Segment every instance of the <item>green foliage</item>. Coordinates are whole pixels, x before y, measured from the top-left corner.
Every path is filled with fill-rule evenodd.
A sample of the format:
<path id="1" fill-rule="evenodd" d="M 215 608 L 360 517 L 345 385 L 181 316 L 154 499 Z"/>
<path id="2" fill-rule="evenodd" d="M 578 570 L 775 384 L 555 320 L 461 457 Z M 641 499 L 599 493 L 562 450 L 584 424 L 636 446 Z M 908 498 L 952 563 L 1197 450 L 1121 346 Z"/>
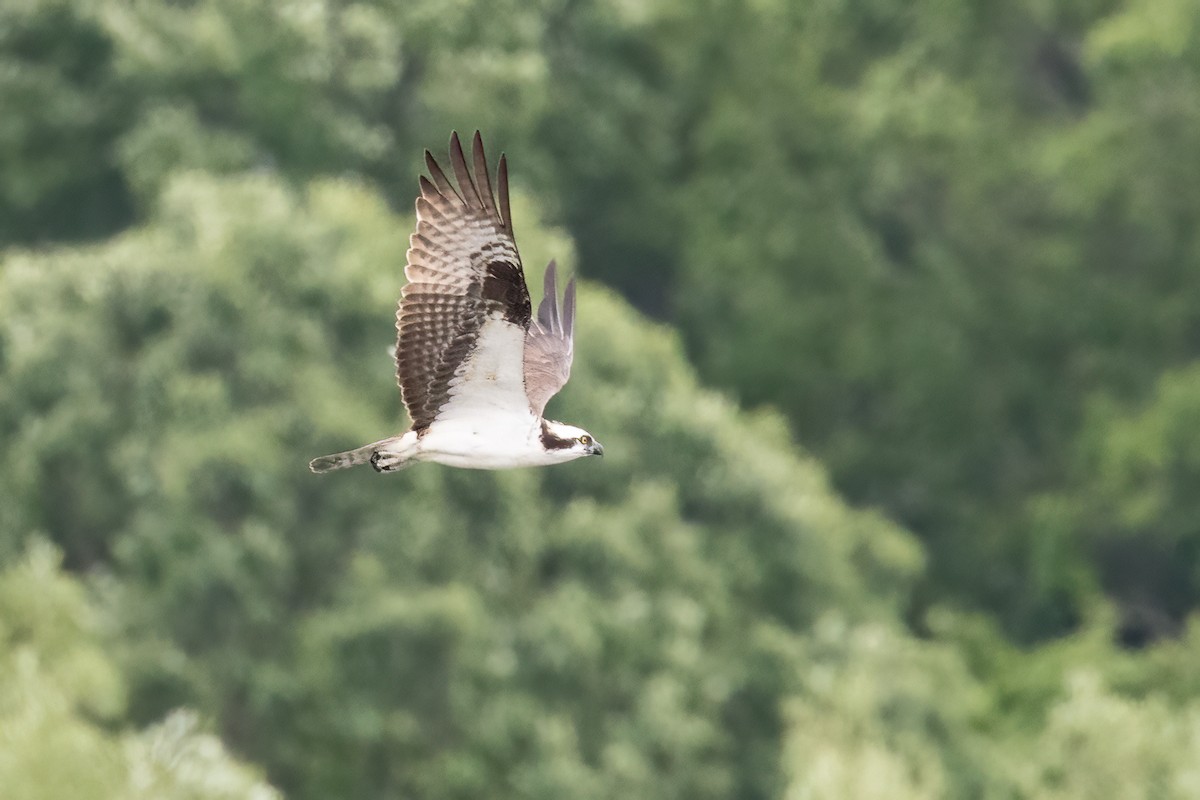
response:
<path id="1" fill-rule="evenodd" d="M 101 615 L 87 600 L 82 585 L 59 570 L 58 553 L 43 540 L 35 540 L 20 562 L 0 573 L 0 778 L 7 797 L 16 800 L 59 800 L 63 798 L 141 800 L 273 800 L 279 795 L 246 768 L 230 759 L 217 738 L 199 731 L 195 715 L 176 711 L 160 724 L 138 734 L 115 734 L 109 727 L 122 711 L 125 688 L 113 660 L 103 645 Z"/>
<path id="2" fill-rule="evenodd" d="M 0 702 L 0 783 L 13 797 L 275 797 L 275 791 L 225 753 L 228 746 L 295 798 L 362 797 L 1184 797 L 1196 794 L 1197 644 L 1197 369 L 1200 8 L 1187 0 L 1011 3 L 573 2 L 153 2 L 20 0 L 0 8 L 0 560 Z M 584 273 L 576 374 L 549 411 L 597 433 L 607 458 L 548 470 L 479 474 L 425 466 L 385 479 L 365 470 L 314 478 L 306 460 L 402 427 L 387 352 L 405 248 L 416 169 L 451 129 L 483 128 L 491 149 L 510 150 L 519 239 L 533 286 L 550 256 Z M 647 322 L 627 302 L 677 326 Z"/>
<path id="3" fill-rule="evenodd" d="M 426 94 L 436 99 L 441 86 L 426 87 L 426 72 L 444 74 L 446 87 L 455 80 L 441 41 L 464 47 L 482 35 L 515 48 L 534 10 L 523 7 L 499 14 L 495 3 L 462 3 L 449 10 L 444 2 L 291 2 L 247 3 L 234 0 L 164 3 L 111 0 L 20 0 L 0 10 L 0 99 L 7 111 L 0 124 L 0 244 L 98 238 L 117 232 L 151 208 L 171 172 L 188 168 L 225 173 L 265 167 L 297 180 L 349 172 L 371 176 L 408 205 L 421 145 L 444 138 L 445 126 L 429 124 Z M 489 21 L 485 32 L 473 20 L 485 13 Z"/>
<path id="4" fill-rule="evenodd" d="M 5 507 L 5 530 L 52 529 L 72 562 L 110 574 L 98 587 L 115 616 L 133 721 L 145 725 L 183 704 L 213 716 L 225 738 L 295 797 L 356 796 L 469 797 L 492 791 L 514 796 L 819 797 L 926 796 L 1039 797 L 1091 783 L 1063 754 L 1078 715 L 1132 713 L 1138 725 L 1157 726 L 1170 706 L 1159 686 L 1187 686 L 1176 669 L 1189 651 L 1160 657 L 1153 672 L 1136 660 L 1112 671 L 1122 690 L 1083 694 L 1061 681 L 1073 663 L 1114 660 L 1102 625 L 1088 646 L 1043 659 L 1041 670 L 990 633 L 941 627 L 944 643 L 914 641 L 895 623 L 922 562 L 912 540 L 875 515 L 851 512 L 833 498 L 818 467 L 794 456 L 784 421 L 768 414 L 747 416 L 697 385 L 674 334 L 642 321 L 607 291 L 584 287 L 577 372 L 553 411 L 597 431 L 611 456 L 554 470 L 474 473 L 423 466 L 394 478 L 351 472 L 318 479 L 304 470 L 306 456 L 375 436 L 395 425 L 396 401 L 383 347 L 397 276 L 407 226 L 367 190 L 347 183 L 318 183 L 301 196 L 262 176 L 221 181 L 189 173 L 172 182 L 149 226 L 86 253 L 16 254 L 3 263 L 5 386 L 0 410 L 11 429 L 0 478 L 17 503 Z M 123 746 L 145 787 L 205 773 L 212 746 L 183 715 Z M 1128 781 L 1187 781 L 1186 741 Z M 564 245 L 555 231 L 530 226 L 521 232 L 530 257 Z M 1084 744 L 1106 759 L 1111 745 L 1099 737 Z M 119 689 L 105 709 L 110 717 L 124 709 Z M 162 776 L 163 764 L 197 764 Z M 105 753 L 105 735 L 84 726 Z M 1145 712 L 1130 697 L 1154 697 Z M 536 209 L 516 198 L 528 221 Z"/>
<path id="5" fill-rule="evenodd" d="M 113 45 L 94 14 L 96 3 L 64 0 L 18 0 L 0 9 L 0 136 L 0 243 L 79 239 L 108 233 L 130 221 L 129 198 L 110 152 L 121 132 L 132 101 L 117 75 Z"/>
<path id="6" fill-rule="evenodd" d="M 1132 645 L 1177 633 L 1200 597 L 1200 511 L 1194 489 L 1200 479 L 1197 433 L 1200 420 L 1200 371 L 1194 366 L 1163 374 L 1146 407 L 1131 411 L 1111 402 L 1095 403 L 1081 438 L 1073 488 L 1041 499 L 1037 535 L 1059 542 L 1055 568 L 1046 572 L 1046 580 L 1084 599 L 1100 590 L 1119 603 L 1124 636 Z"/>
<path id="7" fill-rule="evenodd" d="M 394 22 L 378 9 L 362 3 L 335 15 L 332 3 L 245 3 L 232 0 L 210 0 L 192 4 L 104 3 L 103 18 L 118 55 L 118 63 L 131 88 L 144 102 L 120 148 L 123 165 L 146 200 L 152 201 L 168 171 L 182 167 L 234 169 L 268 161 L 279 164 L 286 174 L 301 176 L 363 166 L 383 154 L 390 137 L 365 110 L 401 78 L 402 65 Z"/>
<path id="8" fill-rule="evenodd" d="M 1200 789 L 1200 772 L 1196 768 L 1200 754 L 1200 707 L 1195 702 L 1178 709 L 1157 696 L 1147 701 L 1132 700 L 1111 693 L 1094 674 L 1083 672 L 1071 676 L 1067 696 L 1050 711 L 1032 768 L 1041 789 L 1037 795 L 1048 800 L 1069 800 L 1108 796 L 1139 799 L 1194 797 Z"/>
<path id="9" fill-rule="evenodd" d="M 785 426 L 775 417 L 743 418 L 731 404 L 698 388 L 674 337 L 637 319 L 614 297 L 588 286 L 581 301 L 579 367 L 557 413 L 589 424 L 613 454 L 601 465 L 505 474 L 465 473 L 424 466 L 392 481 L 361 472 L 318 479 L 304 469 L 307 457 L 397 428 L 397 405 L 385 348 L 409 221 L 393 218 L 374 195 L 344 183 L 316 184 L 302 197 L 261 176 L 222 182 L 188 174 L 170 185 L 150 226 L 83 254 L 15 255 L 4 263 L 0 288 L 6 370 L 0 412 L 11 432 L 0 481 L 17 502 L 6 507 L 7 529 L 52 529 L 72 564 L 108 566 L 130 649 L 134 716 L 147 721 L 182 703 L 218 716 L 229 741 L 264 764 L 294 796 L 475 796 L 496 785 L 525 796 L 561 796 L 564 791 L 691 797 L 772 794 L 781 779 L 774 771 L 737 769 L 778 759 L 775 716 L 795 677 L 776 651 L 834 608 L 858 621 L 893 618 L 921 561 L 912 541 L 879 517 L 852 513 L 832 499 L 819 468 L 794 456 Z M 549 246 L 555 235 L 523 231 L 532 253 Z"/>
<path id="10" fill-rule="evenodd" d="M 988 775 L 990 767 L 979 748 L 970 725 L 983 707 L 983 696 L 953 652 L 919 643 L 876 625 L 850 630 L 832 619 L 818 628 L 811 649 L 796 660 L 802 665 L 802 693 L 788 704 L 789 730 L 786 749 L 790 781 L 785 797 L 810 800 L 910 798 L 985 796 L 1005 786 L 1000 773 Z M 957 774 L 969 753 L 974 768 L 965 774 Z"/>
<path id="11" fill-rule="evenodd" d="M 524 37 L 452 59 L 450 73 L 434 70 L 428 102 L 451 121 L 476 120 L 536 145 L 529 169 L 578 244 L 580 264 L 646 308 L 677 323 L 703 378 L 728 388 L 749 405 L 769 404 L 785 412 L 793 431 L 829 466 L 836 487 L 856 503 L 878 507 L 917 533 L 929 549 L 931 568 L 922 595 L 996 612 L 1011 633 L 1026 641 L 1068 632 L 1086 613 L 1074 589 L 1047 591 L 1039 575 L 1056 570 L 1054 551 L 1036 538 L 1045 489 L 1064 485 L 1093 395 L 1139 401 L 1160 371 L 1193 359 L 1200 257 L 1192 234 L 1200 84 L 1195 3 L 986 3 L 969 6 L 824 3 L 655 3 L 641 5 L 588 3 L 523 24 Z"/>
<path id="12" fill-rule="evenodd" d="M 80 787 L 81 797 L 115 797 L 123 778 L 119 745 L 88 719 L 88 715 L 113 716 L 123 704 L 122 687 L 113 664 L 97 644 L 96 621 L 85 602 L 80 585 L 59 573 L 54 550 L 40 542 L 19 565 L 0 573 L 0 691 L 0 778 L 9 796 L 24 798 L 65 798 L 72 787 Z"/>
<path id="13" fill-rule="evenodd" d="M 701 372 L 751 404 L 769 403 L 783 410 L 799 437 L 828 464 L 837 487 L 853 501 L 879 507 L 920 535 L 930 551 L 930 595 L 993 610 L 1023 640 L 1051 635 L 1077 624 L 1084 609 L 1058 595 L 1031 604 L 1042 546 L 1032 535 L 1030 502 L 1067 473 L 1091 396 L 1100 392 L 1136 400 L 1162 370 L 1193 358 L 1200 256 L 1194 235 L 1197 80 L 1195 4 L 1171 4 L 1169 25 L 1145 3 L 1108 15 L 1102 5 L 1087 13 L 1064 4 L 983 4 L 955 13 L 942 4 L 919 4 L 902 13 L 890 6 L 758 4 L 752 9 L 718 3 L 678 12 L 670 24 L 622 28 L 659 54 L 657 80 L 641 80 L 677 102 L 691 86 L 704 86 L 704 102 L 668 119 L 670 169 L 647 164 L 661 152 L 655 138 L 626 136 L 608 146 L 639 154 L 628 169 L 652 175 L 657 189 L 637 186 L 637 215 L 666 237 L 674 312 Z M 659 270 L 643 270 L 646 297 L 658 295 Z M 665 215 L 649 205 L 665 195 L 671 197 Z M 593 251 L 579 238 L 583 264 Z"/>

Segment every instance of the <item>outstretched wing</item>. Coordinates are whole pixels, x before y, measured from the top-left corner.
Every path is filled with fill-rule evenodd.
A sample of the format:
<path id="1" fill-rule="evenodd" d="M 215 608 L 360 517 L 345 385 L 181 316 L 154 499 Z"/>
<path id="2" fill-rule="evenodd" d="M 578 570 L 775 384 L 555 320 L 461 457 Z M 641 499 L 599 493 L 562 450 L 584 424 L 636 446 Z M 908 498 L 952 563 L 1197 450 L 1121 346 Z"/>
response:
<path id="1" fill-rule="evenodd" d="M 420 178 L 421 196 L 416 200 L 417 228 L 410 238 L 405 273 L 409 283 L 404 287 L 397 314 L 397 379 L 415 431 L 426 429 L 452 399 L 472 395 L 492 409 L 517 411 L 528 407 L 523 378 L 524 338 L 531 320 L 531 304 L 511 225 L 506 160 L 501 155 L 497 177 L 499 203 L 493 194 L 480 135 L 476 131 L 472 145 L 473 176 L 456 133 L 450 137 L 450 161 L 458 185 L 457 190 L 427 150 L 425 156 L 430 178 Z"/>
<path id="2" fill-rule="evenodd" d="M 573 355 L 573 335 L 575 311 L 575 281 L 573 277 L 567 284 L 561 310 L 558 303 L 556 279 L 556 263 L 552 260 L 545 271 L 544 295 L 538 309 L 537 319 L 530 325 L 525 341 L 524 362 L 525 385 L 530 405 L 534 412 L 541 416 L 547 403 L 568 381 Z"/>

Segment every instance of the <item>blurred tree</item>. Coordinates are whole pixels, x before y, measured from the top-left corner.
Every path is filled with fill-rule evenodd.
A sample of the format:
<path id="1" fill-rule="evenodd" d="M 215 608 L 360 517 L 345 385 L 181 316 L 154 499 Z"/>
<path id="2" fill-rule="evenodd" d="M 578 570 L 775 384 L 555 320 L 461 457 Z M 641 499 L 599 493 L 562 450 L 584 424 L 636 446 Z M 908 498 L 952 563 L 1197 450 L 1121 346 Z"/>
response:
<path id="1" fill-rule="evenodd" d="M 20 697 L 0 703 L 0 726 L 27 744 L 0 785 L 49 785 L 46 740 L 79 754 L 80 779 L 116 796 L 170 796 L 171 763 L 214 775 L 223 756 L 178 705 L 198 708 L 296 797 L 872 796 L 1079 797 L 1112 787 L 1187 797 L 1194 760 L 1196 561 L 1194 439 L 1199 185 L 1200 8 L 1187 0 L 946 4 L 614 1 L 173 3 L 25 0 L 0 10 L 0 230 L 0 516 L 0 556 L 11 564 L 43 530 L 109 605 L 127 688 L 85 624 L 59 626 L 63 663 L 90 662 L 101 685 L 67 686 L 15 649 L 10 683 L 53 710 L 42 739 Z M 585 421 L 610 448 L 605 464 L 490 475 L 421 468 L 387 481 L 364 474 L 312 478 L 306 460 L 400 424 L 386 347 L 410 220 L 387 209 L 410 206 L 420 147 L 441 141 L 449 127 L 486 129 L 492 146 L 521 146 L 517 219 L 550 218 L 519 233 L 533 285 L 552 254 L 681 327 L 678 340 L 594 285 L 585 286 L 577 376 L 550 412 Z M 793 443 L 793 432 L 828 465 L 835 489 L 916 531 L 929 554 L 879 514 L 850 512 Z M 1077 633 L 1030 652 L 947 604 L 989 610 L 1021 641 Z M 683 355 L 745 404 L 782 410 L 750 413 L 702 388 Z M 43 570 L 48 602 L 72 582 Z M 906 635 L 897 619 L 904 611 L 929 642 Z M 130 719 L 148 733 L 112 733 Z"/>
<path id="2" fill-rule="evenodd" d="M 422 467 L 390 481 L 363 472 L 318 479 L 304 469 L 307 457 L 389 427 L 398 405 L 385 350 L 409 224 L 389 214 L 378 197 L 346 183 L 320 183 L 300 198 L 263 175 L 224 182 L 189 174 L 172 183 L 149 225 L 98 249 L 11 257 L 0 266 L 3 456 L 4 530 L 44 529 L 64 547 L 69 563 L 113 572 L 111 591 L 127 638 L 133 717 L 144 723 L 181 704 L 215 715 L 226 738 L 295 796 L 475 796 L 496 787 L 520 796 L 623 794 L 688 797 L 769 797 L 783 788 L 778 764 L 783 702 L 798 686 L 789 657 L 827 611 L 892 626 L 921 560 L 911 540 L 879 517 L 850 513 L 830 495 L 818 467 L 795 457 L 785 426 L 774 416 L 748 417 L 698 387 L 673 337 L 640 321 L 609 294 L 587 287 L 581 302 L 580 356 L 570 388 L 556 403 L 566 417 L 586 420 L 610 448 L 604 465 L 495 474 Z M 530 227 L 519 232 L 529 263 L 538 264 L 561 237 Z M 536 216 L 518 197 L 520 219 Z"/>
<path id="3" fill-rule="evenodd" d="M 1001 797 L 1016 788 L 1002 772 L 993 769 L 1002 762 L 983 753 L 984 740 L 972 729 L 985 707 L 985 695 L 969 676 L 955 651 L 917 642 L 875 624 L 850 630 L 833 618 L 818 627 L 813 643 L 796 662 L 802 674 L 801 691 L 788 705 L 789 723 L 785 764 L 791 779 L 785 796 L 789 800 L 835 800 L 840 797 L 861 800 L 900 800 L 942 797 Z M 964 771 L 964 758 L 973 768 Z"/>
<path id="4" fill-rule="evenodd" d="M 0 8 L 0 137 L 0 245 L 90 238 L 108 234 L 131 222 L 131 199 L 112 151 L 134 102 L 117 75 L 113 43 L 94 14 L 98 2 L 71 2 L 67 0 L 22 0 Z"/>
<path id="5" fill-rule="evenodd" d="M 706 79 L 708 106 L 689 128 L 693 172 L 670 185 L 682 212 L 676 311 L 702 375 L 732 388 L 749 404 L 770 403 L 786 411 L 800 438 L 828 463 L 838 488 L 855 502 L 881 507 L 920 535 L 931 549 L 930 597 L 950 597 L 1000 613 L 1011 631 L 1024 638 L 1052 635 L 1078 624 L 1079 606 L 1029 604 L 1031 564 L 1038 556 L 1025 502 L 1065 475 L 1089 395 L 1100 390 L 1137 398 L 1161 369 L 1193 358 L 1199 284 L 1193 224 L 1186 167 L 1200 126 L 1190 120 L 1199 67 L 1192 38 L 1175 35 L 1177 59 L 1162 61 L 1164 27 L 1139 24 L 1141 5 L 1109 18 L 1102 9 L 978 6 L 954 15 L 938 4 L 910 8 L 770 5 L 720 19 L 721 41 L 739 56 Z M 1136 30 L 1145 56 L 1128 72 L 1118 30 Z M 1194 6 L 1172 12 L 1192 20 Z M 1129 108 L 1147 107 L 1129 122 Z"/>
<path id="6" fill-rule="evenodd" d="M 1057 568 L 1045 572 L 1043 590 L 1060 589 L 1077 602 L 1085 602 L 1098 588 L 1116 600 L 1122 614 L 1120 635 L 1126 644 L 1138 647 L 1161 637 L 1177 635 L 1200 600 L 1200 513 L 1194 488 L 1200 480 L 1200 444 L 1197 440 L 1200 418 L 1200 369 L 1194 366 L 1164 374 L 1147 407 L 1131 413 L 1114 402 L 1097 402 L 1082 433 L 1074 488 L 1041 498 L 1035 535 L 1058 544 Z M 1079 575 L 1090 576 L 1090 582 L 1072 578 Z"/>
<path id="7" fill-rule="evenodd" d="M 1067 696 L 1050 710 L 1047 723 L 1036 748 L 1028 794 L 1048 800 L 1082 800 L 1106 795 L 1134 800 L 1186 800 L 1200 791 L 1200 707 L 1194 701 L 1181 708 L 1170 706 L 1163 698 L 1131 699 L 1112 693 L 1095 673 L 1080 671 L 1070 676 Z"/>
<path id="8" fill-rule="evenodd" d="M 122 165 L 144 202 L 152 202 L 169 171 L 189 167 L 227 171 L 264 166 L 293 177 L 360 169 L 390 155 L 391 136 L 373 107 L 406 79 L 397 24 L 373 3 L 244 3 L 233 0 L 205 0 L 188 4 L 105 3 L 103 17 L 118 54 L 118 67 L 142 103 L 120 147 Z"/>
<path id="9" fill-rule="evenodd" d="M 428 66 L 487 39 L 494 51 L 519 50 L 522 28 L 537 11 L 514 4 L 510 14 L 498 14 L 494 3 L 397 2 L 393 0 L 248 3 L 226 0 L 179 3 L 124 2 L 119 0 L 24 0 L 0 10 L 0 99 L 10 111 L 0 122 L 0 243 L 31 244 L 102 237 L 128 226 L 152 206 L 169 173 L 186 167 L 224 173 L 260 168 L 300 181 L 314 176 L 349 173 L 370 176 L 401 205 L 409 206 L 421 146 L 444 138 L 445 124 L 430 117 L 425 99 L 446 89 L 445 83 L 426 85 Z"/>
<path id="10" fill-rule="evenodd" d="M 58 553 L 43 540 L 35 540 L 19 561 L 0 573 L 0 778 L 6 799 L 21 800 L 273 800 L 280 796 L 245 767 L 229 758 L 218 739 L 199 731 L 195 715 L 178 711 L 158 725 L 138 734 L 118 734 L 111 729 L 124 704 L 125 688 L 113 660 L 103 646 L 101 615 L 89 604 L 82 585 L 59 571 Z"/>
<path id="11" fill-rule="evenodd" d="M 1039 511 L 1027 502 L 1065 474 L 1092 393 L 1137 402 L 1160 371 L 1195 357 L 1197 246 L 1192 227 L 1200 86 L 1194 3 L 985 2 L 954 10 L 939 2 L 797 5 L 793 3 L 540 1 L 536 3 L 333 2 L 252 4 L 215 0 L 178 4 L 29 0 L 3 12 L 0 89 L 16 112 L 0 123 L 0 242 L 38 243 L 104 235 L 152 208 L 168 176 L 182 167 L 229 173 L 253 168 L 301 183 L 314 175 L 364 175 L 398 207 L 408 207 L 420 146 L 441 140 L 447 127 L 488 128 L 491 142 L 525 146 L 517 181 L 533 189 L 577 244 L 580 269 L 620 289 L 634 304 L 676 321 L 703 377 L 733 390 L 747 405 L 772 404 L 828 465 L 838 490 L 914 529 L 929 547 L 931 568 L 922 595 L 991 609 L 1021 638 L 1070 630 L 1083 613 L 1075 601 L 1030 584 L 1047 550 L 1031 537 Z"/>
<path id="12" fill-rule="evenodd" d="M 1152 338 L 1175 337 L 1173 350 L 1142 349 L 1146 328 L 1159 326 L 1096 272 L 1099 255 L 1119 274 L 1122 251 L 1103 244 L 1125 217 L 1097 219 L 1094 208 L 1110 205 L 1094 175 L 1134 167 L 1124 152 L 1088 149 L 1128 108 L 1111 96 L 1100 58 L 1113 4 L 986 3 L 952 11 L 943 5 L 740 3 L 711 0 L 700 3 L 547 3 L 539 20 L 525 20 L 515 44 L 450 52 L 430 63 L 427 103 L 446 120 L 483 120 L 509 137 L 534 142 L 533 180 L 578 244 L 581 267 L 622 290 L 636 305 L 677 321 L 704 377 L 731 388 L 748 404 L 769 403 L 785 411 L 798 435 L 828 462 L 838 487 L 855 502 L 881 507 L 921 535 L 931 548 L 930 598 L 949 596 L 1003 613 L 1011 630 L 1025 637 L 1052 635 L 1078 622 L 1078 607 L 1030 607 L 1026 570 L 1037 549 L 1027 536 L 1026 499 L 1062 473 L 1088 392 L 1100 386 L 1138 387 L 1187 345 L 1181 327 L 1155 329 Z M 1147 288 L 1146 307 L 1158 308 L 1168 289 L 1157 281 Z"/>

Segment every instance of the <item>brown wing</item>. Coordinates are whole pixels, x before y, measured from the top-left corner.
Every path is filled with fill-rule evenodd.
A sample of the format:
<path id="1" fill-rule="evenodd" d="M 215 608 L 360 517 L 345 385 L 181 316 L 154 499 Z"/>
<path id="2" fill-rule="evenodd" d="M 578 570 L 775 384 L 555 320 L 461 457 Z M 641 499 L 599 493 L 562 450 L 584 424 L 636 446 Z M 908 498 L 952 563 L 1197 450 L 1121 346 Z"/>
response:
<path id="1" fill-rule="evenodd" d="M 425 156 L 430 178 L 420 177 L 421 196 L 416 200 L 417 228 L 410 238 L 405 273 L 409 283 L 404 287 L 397 314 L 397 379 L 415 430 L 424 430 L 436 417 L 472 354 L 483 326 L 493 321 L 529 328 L 531 303 L 511 225 L 506 160 L 501 155 L 497 177 L 499 204 L 493 194 L 480 135 L 475 133 L 472 150 L 474 169 L 473 177 L 456 132 L 450 138 L 450 160 L 458 185 L 457 190 L 427 150 Z M 520 353 L 515 353 L 516 369 L 520 368 Z"/>
<path id="2" fill-rule="evenodd" d="M 525 340 L 524 361 L 525 385 L 531 408 L 540 416 L 550 398 L 556 394 L 568 380 L 573 356 L 573 334 L 575 310 L 575 282 L 573 277 L 566 285 L 561 312 L 558 303 L 555 262 L 551 261 L 546 270 L 544 284 L 544 295 L 538 309 L 537 319 L 530 326 Z"/>

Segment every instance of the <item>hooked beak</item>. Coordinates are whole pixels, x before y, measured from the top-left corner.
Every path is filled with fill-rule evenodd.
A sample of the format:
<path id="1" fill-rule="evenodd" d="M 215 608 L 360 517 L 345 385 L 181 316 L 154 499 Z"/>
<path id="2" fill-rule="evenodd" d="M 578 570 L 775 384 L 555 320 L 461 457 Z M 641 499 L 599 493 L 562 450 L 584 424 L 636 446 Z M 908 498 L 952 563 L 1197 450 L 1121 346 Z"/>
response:
<path id="1" fill-rule="evenodd" d="M 591 455 L 603 456 L 604 452 L 603 446 L 597 441 L 593 440 L 592 444 L 589 447 L 588 454 Z"/>

